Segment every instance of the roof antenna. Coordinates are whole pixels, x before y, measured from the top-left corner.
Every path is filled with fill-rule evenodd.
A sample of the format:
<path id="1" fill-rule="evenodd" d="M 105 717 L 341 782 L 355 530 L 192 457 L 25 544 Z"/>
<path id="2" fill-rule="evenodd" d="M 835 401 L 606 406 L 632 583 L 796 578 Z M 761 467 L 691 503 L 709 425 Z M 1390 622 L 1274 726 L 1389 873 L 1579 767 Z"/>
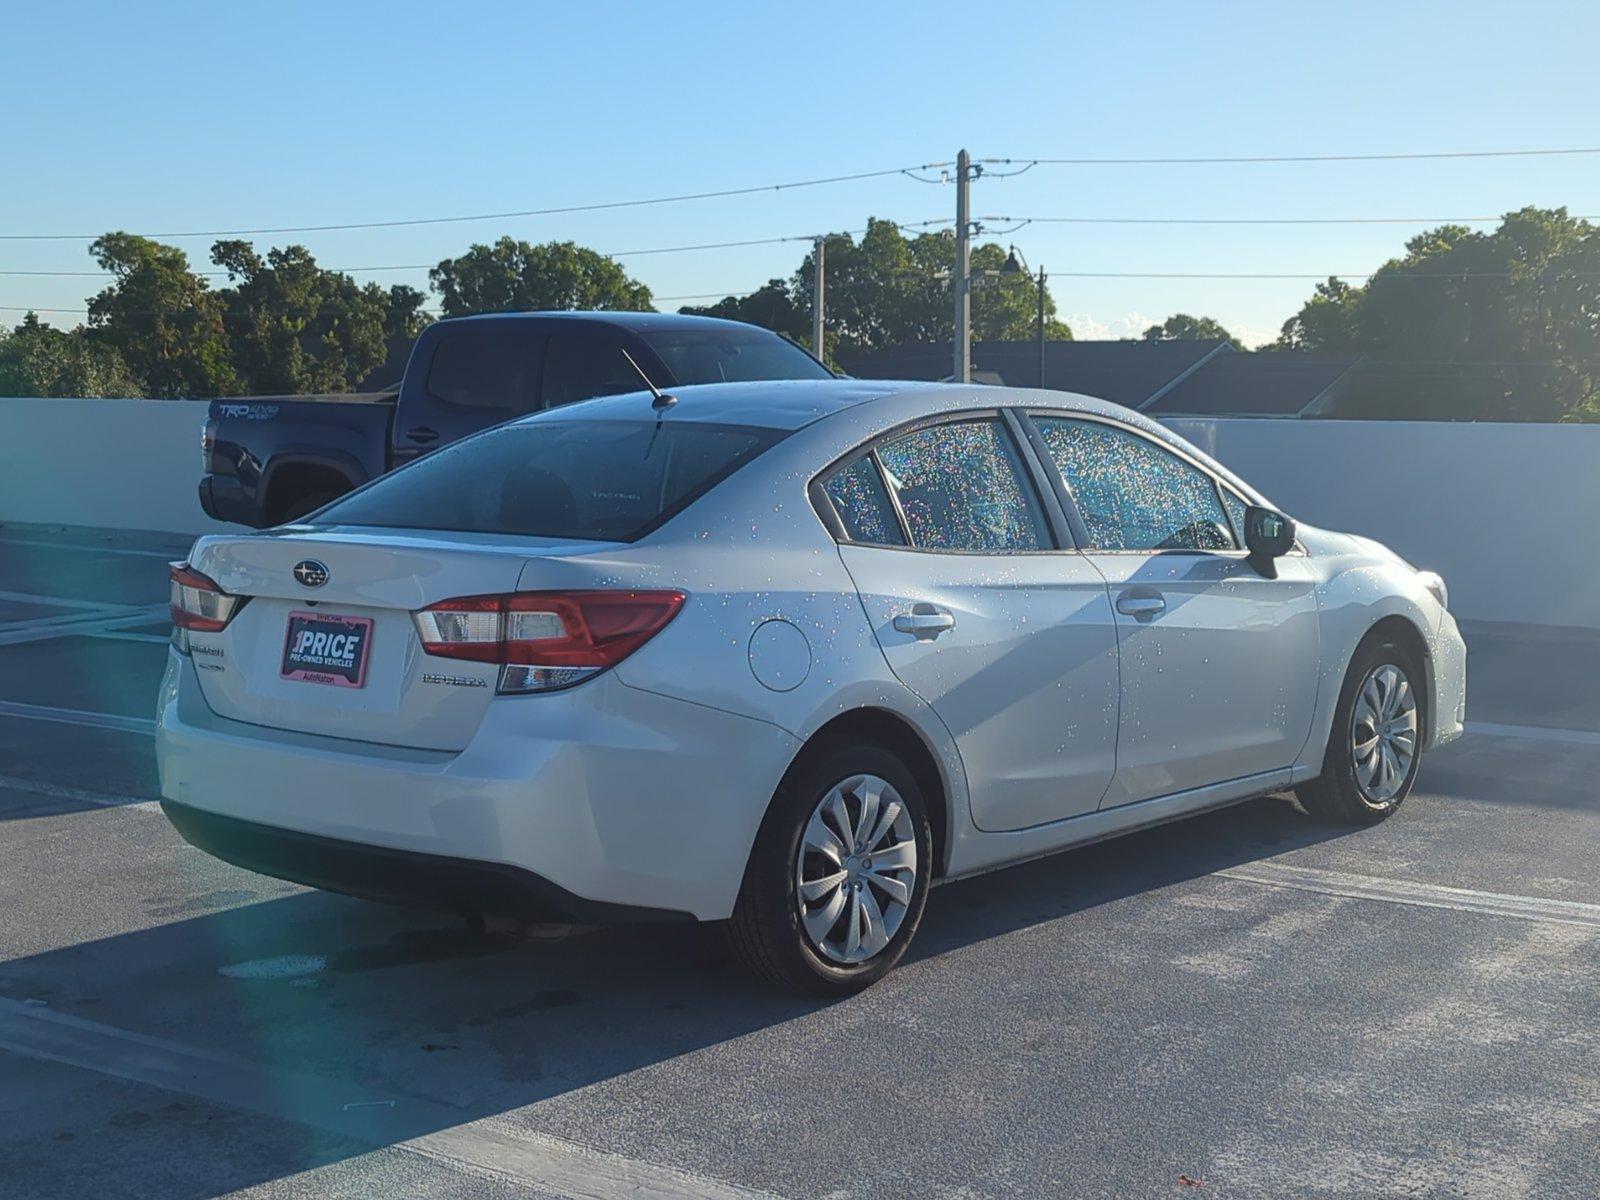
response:
<path id="1" fill-rule="evenodd" d="M 657 410 L 664 410 L 676 404 L 678 399 L 673 395 L 661 392 L 625 348 L 618 347 L 622 355 L 644 383 L 646 388 L 652 395 L 652 407 Z"/>

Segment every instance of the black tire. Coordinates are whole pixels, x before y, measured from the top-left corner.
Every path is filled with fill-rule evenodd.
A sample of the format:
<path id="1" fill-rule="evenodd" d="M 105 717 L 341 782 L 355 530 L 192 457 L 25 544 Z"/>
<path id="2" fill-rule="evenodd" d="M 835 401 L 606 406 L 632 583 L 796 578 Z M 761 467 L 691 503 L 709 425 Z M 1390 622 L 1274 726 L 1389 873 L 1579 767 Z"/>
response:
<path id="1" fill-rule="evenodd" d="M 330 503 L 338 497 L 339 493 L 331 492 L 314 492 L 293 499 L 283 509 L 279 524 L 290 523 L 313 512 Z"/>
<path id="2" fill-rule="evenodd" d="M 758 976 L 790 991 L 816 996 L 839 997 L 856 993 L 879 980 L 899 962 L 916 931 L 924 909 L 931 874 L 932 840 L 926 804 L 912 773 L 894 754 L 864 739 L 833 739 L 809 748 L 793 766 L 777 790 L 756 839 L 728 931 L 731 944 L 745 965 Z M 802 923 L 797 892 L 796 869 L 802 837 L 816 807 L 839 782 L 858 775 L 876 775 L 895 788 L 910 819 L 917 858 L 913 891 L 898 928 L 881 951 L 861 963 L 849 964 L 832 961 L 815 946 Z"/>
<path id="3" fill-rule="evenodd" d="M 1421 761 L 1421 740 L 1426 714 L 1424 698 L 1418 688 L 1422 670 L 1405 648 L 1379 636 L 1362 644 L 1354 655 L 1340 692 L 1320 777 L 1296 786 L 1296 795 L 1311 815 L 1331 821 L 1350 824 L 1373 824 L 1392 816 L 1412 789 Z M 1370 798 L 1357 777 L 1355 759 L 1350 750 L 1357 695 L 1371 673 L 1387 663 L 1399 667 L 1416 696 L 1418 724 L 1415 751 L 1396 794 L 1380 802 Z"/>

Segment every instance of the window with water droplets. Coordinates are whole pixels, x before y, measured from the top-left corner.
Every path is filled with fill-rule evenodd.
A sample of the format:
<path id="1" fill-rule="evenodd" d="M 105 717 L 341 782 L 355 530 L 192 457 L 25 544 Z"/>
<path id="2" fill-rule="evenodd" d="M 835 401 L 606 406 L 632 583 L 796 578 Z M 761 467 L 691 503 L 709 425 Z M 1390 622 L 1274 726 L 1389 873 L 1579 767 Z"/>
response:
<path id="1" fill-rule="evenodd" d="M 1038 550 L 1050 547 L 1041 511 L 1006 434 L 995 419 L 940 423 L 886 443 L 878 451 L 889 483 L 899 501 L 915 546 L 928 549 L 995 552 Z"/>

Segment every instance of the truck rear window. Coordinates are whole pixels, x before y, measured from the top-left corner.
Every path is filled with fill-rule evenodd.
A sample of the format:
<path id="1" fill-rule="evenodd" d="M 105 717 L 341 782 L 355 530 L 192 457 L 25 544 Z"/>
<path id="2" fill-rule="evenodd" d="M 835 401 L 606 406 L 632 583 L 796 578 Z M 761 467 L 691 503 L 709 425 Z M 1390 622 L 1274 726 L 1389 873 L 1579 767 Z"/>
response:
<path id="1" fill-rule="evenodd" d="M 453 444 L 371 484 L 317 513 L 314 524 L 463 531 L 629 542 L 657 527 L 784 436 L 783 430 L 667 420 L 657 421 L 540 421 L 502 426 Z"/>
<path id="2" fill-rule="evenodd" d="M 770 331 L 754 328 L 700 327 L 641 331 L 641 336 L 667 365 L 677 385 L 831 378 L 831 373 L 820 363 L 788 340 Z"/>

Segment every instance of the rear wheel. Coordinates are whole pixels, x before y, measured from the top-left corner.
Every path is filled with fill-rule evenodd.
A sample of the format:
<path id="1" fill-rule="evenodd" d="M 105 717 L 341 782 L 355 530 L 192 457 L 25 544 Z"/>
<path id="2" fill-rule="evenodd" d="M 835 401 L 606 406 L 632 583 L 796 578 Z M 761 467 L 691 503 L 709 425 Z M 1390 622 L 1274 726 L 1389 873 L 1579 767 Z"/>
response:
<path id="1" fill-rule="evenodd" d="M 1297 795 L 1311 813 L 1332 820 L 1370 824 L 1385 819 L 1398 808 L 1413 786 L 1420 763 L 1421 739 L 1421 711 L 1416 683 L 1420 671 L 1408 652 L 1392 641 L 1375 640 L 1359 648 L 1346 677 L 1338 703 L 1320 777 L 1297 788 Z"/>
<path id="2" fill-rule="evenodd" d="M 730 926 L 731 941 L 742 959 L 756 974 L 790 990 L 825 996 L 849 995 L 882 978 L 901 959 L 921 919 L 929 882 L 933 846 L 925 802 L 910 771 L 895 755 L 870 742 L 843 739 L 818 746 L 797 762 L 777 792 L 755 843 Z"/>

